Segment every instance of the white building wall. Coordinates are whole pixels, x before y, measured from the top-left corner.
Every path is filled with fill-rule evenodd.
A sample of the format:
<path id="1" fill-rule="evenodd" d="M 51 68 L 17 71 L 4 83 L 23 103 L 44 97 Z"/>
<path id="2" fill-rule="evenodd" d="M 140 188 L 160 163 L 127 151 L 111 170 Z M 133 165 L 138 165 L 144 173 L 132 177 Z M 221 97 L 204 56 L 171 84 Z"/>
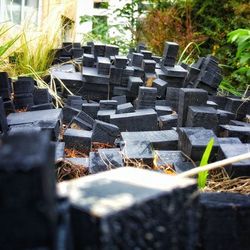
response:
<path id="1" fill-rule="evenodd" d="M 132 1 L 130 0 L 109 0 L 109 9 L 94 9 L 94 0 L 78 0 L 77 5 L 76 16 L 75 31 L 76 33 L 75 40 L 79 42 L 83 39 L 84 34 L 91 32 L 92 28 L 92 22 L 90 21 L 83 24 L 80 24 L 80 16 L 88 15 L 89 16 L 107 16 L 108 18 L 108 24 L 112 24 L 110 25 L 116 24 L 125 25 L 125 20 L 121 18 L 119 18 L 115 19 L 114 10 L 119 9 L 117 8 L 121 8 L 127 3 Z M 115 36 L 119 35 L 119 32 L 115 29 L 110 30 L 110 36 Z M 128 40 L 131 36 L 129 32 L 126 32 L 126 37 Z"/>

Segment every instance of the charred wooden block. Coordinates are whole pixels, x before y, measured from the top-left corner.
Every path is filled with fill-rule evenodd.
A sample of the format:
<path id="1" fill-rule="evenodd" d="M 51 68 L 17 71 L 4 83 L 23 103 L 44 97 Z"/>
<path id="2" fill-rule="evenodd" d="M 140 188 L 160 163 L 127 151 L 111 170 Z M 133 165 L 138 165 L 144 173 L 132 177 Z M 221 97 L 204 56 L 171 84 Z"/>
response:
<path id="1" fill-rule="evenodd" d="M 84 49 L 84 54 L 91 54 L 92 46 L 88 45 L 83 45 L 85 46 L 82 46 L 83 51 Z"/>
<path id="2" fill-rule="evenodd" d="M 156 105 L 155 107 L 155 111 L 156 111 L 158 116 L 160 116 L 169 115 L 173 113 L 173 109 L 169 106 L 164 106 Z"/>
<path id="3" fill-rule="evenodd" d="M 205 128 L 200 128 L 196 127 L 198 128 L 179 128 L 178 130 L 180 143 L 179 141 L 179 149 L 182 151 L 193 160 L 196 161 L 200 161 L 207 145 L 211 138 L 214 138 L 215 141 L 213 147 L 211 155 L 213 158 L 218 151 L 219 144 L 216 136 L 212 130 L 204 129 Z"/>
<path id="4" fill-rule="evenodd" d="M 2 97 L 3 101 L 7 101 L 11 99 L 11 94 L 12 90 L 11 79 L 7 78 L 9 77 L 7 72 L 0 72 L 0 82 L 1 86 L 0 91 L 0 96 Z"/>
<path id="5" fill-rule="evenodd" d="M 71 107 L 67 105 L 64 105 L 63 110 L 63 123 L 68 124 L 69 124 L 74 117 L 75 116 L 81 111 L 81 110 Z"/>
<path id="6" fill-rule="evenodd" d="M 188 111 L 186 123 L 187 128 L 188 127 L 203 127 L 208 129 L 212 129 L 215 133 L 217 131 L 218 125 L 218 120 L 217 116 L 216 111 L 215 109 L 211 107 L 201 106 L 189 106 Z"/>
<path id="7" fill-rule="evenodd" d="M 60 109 L 52 109 L 50 110 L 32 111 L 30 112 L 12 113 L 7 116 L 7 121 L 10 127 L 24 125 L 28 125 L 32 127 L 37 127 L 42 129 L 43 130 L 50 132 L 52 140 L 57 140 L 60 132 L 60 128 L 62 123 L 62 110 Z"/>
<path id="8" fill-rule="evenodd" d="M 147 73 L 153 73 L 155 72 L 156 62 L 153 60 L 144 59 L 142 62 L 142 67 L 146 74 Z"/>
<path id="9" fill-rule="evenodd" d="M 143 54 L 139 53 L 134 53 L 133 52 L 132 57 L 131 65 L 137 67 L 142 67 L 142 62 L 144 57 Z"/>
<path id="10" fill-rule="evenodd" d="M 115 56 L 119 54 L 119 47 L 115 45 L 106 45 L 105 50 L 105 57 L 111 58 L 109 57 L 114 56 Z"/>
<path id="11" fill-rule="evenodd" d="M 83 103 L 82 106 L 82 111 L 83 111 L 93 118 L 94 119 L 98 118 L 97 117 L 97 115 L 100 105 L 99 103 Z"/>
<path id="12" fill-rule="evenodd" d="M 15 96 L 17 94 L 22 94 L 33 93 L 33 92 L 35 88 L 34 84 L 34 80 L 32 79 L 19 79 L 13 83 L 14 91 Z"/>
<path id="13" fill-rule="evenodd" d="M 113 116 L 116 112 L 116 110 L 99 110 L 97 114 L 97 119 L 104 122 L 110 123 L 110 118 L 112 114 Z"/>
<path id="14" fill-rule="evenodd" d="M 141 78 L 139 77 L 130 76 L 128 82 L 128 89 L 130 92 L 130 96 L 135 97 L 139 96 L 138 95 L 139 89 L 139 87 L 143 85 L 143 82 Z"/>
<path id="15" fill-rule="evenodd" d="M 37 89 L 39 88 L 35 89 L 33 93 L 34 97 L 34 104 L 37 105 L 41 104 L 50 103 L 52 99 L 51 98 L 50 93 L 49 95 L 49 90 L 46 88 Z"/>
<path id="16" fill-rule="evenodd" d="M 249 241 L 250 211 L 250 199 L 249 195 L 236 194 L 230 193 L 201 193 L 200 198 L 200 206 L 199 211 L 200 215 L 199 226 L 199 244 L 198 249 L 202 249 L 206 250 L 213 249 L 240 249 L 245 250 L 249 249 Z"/>
<path id="17" fill-rule="evenodd" d="M 178 126 L 181 127 L 186 125 L 186 124 L 188 109 L 189 106 L 200 106 L 206 104 L 208 98 L 208 94 L 207 91 L 201 89 L 183 88 L 181 88 L 179 94 L 178 114 Z"/>
<path id="18" fill-rule="evenodd" d="M 98 74 L 107 75 L 109 75 L 110 71 L 111 63 L 109 58 L 103 57 L 98 57 L 97 60 L 97 70 Z"/>
<path id="19" fill-rule="evenodd" d="M 122 81 L 123 69 L 114 67 L 115 66 L 111 66 L 110 71 L 110 84 L 118 86 L 120 86 Z"/>
<path id="20" fill-rule="evenodd" d="M 84 67 L 93 67 L 95 62 L 95 58 L 94 55 L 90 54 L 83 53 L 85 54 L 83 54 L 82 65 Z"/>
<path id="21" fill-rule="evenodd" d="M 109 84 L 109 77 L 108 75 L 98 74 L 97 69 L 95 68 L 87 67 L 83 67 L 82 69 L 82 73 L 83 77 L 87 83 L 92 84 L 92 83 L 96 84 L 107 85 Z"/>
<path id="22" fill-rule="evenodd" d="M 91 131 L 87 131 L 75 129 L 67 129 L 64 134 L 64 136 L 63 138 L 65 143 L 65 147 L 69 149 L 74 149 L 80 151 L 89 152 L 91 148 L 91 139 L 92 133 Z"/>
<path id="23" fill-rule="evenodd" d="M 157 124 L 157 113 L 152 109 L 145 109 L 145 110 L 138 112 L 129 113 L 121 114 L 114 114 L 110 116 L 110 123 L 111 123 L 119 127 L 121 132 L 122 131 L 153 131 L 158 129 Z"/>
<path id="24" fill-rule="evenodd" d="M 220 144 L 219 156 L 221 159 L 225 159 L 228 158 L 242 154 L 249 152 L 249 144 L 237 143 L 233 144 L 225 143 L 224 144 Z M 243 176 L 250 176 L 250 159 L 246 160 L 231 164 L 230 166 L 226 166 L 225 169 L 228 173 L 231 178 L 233 178 Z"/>
<path id="25" fill-rule="evenodd" d="M 175 65 L 174 67 L 164 66 L 161 67 L 162 71 L 167 75 L 165 76 L 172 77 L 180 78 L 184 78 L 186 77 L 188 72 L 184 68 L 179 65 Z"/>
<path id="26" fill-rule="evenodd" d="M 175 150 L 177 149 L 178 139 L 178 135 L 176 131 L 172 130 L 163 130 L 161 131 L 153 131 L 123 132 L 121 134 L 122 139 L 125 143 L 125 144 L 130 142 L 131 141 L 138 141 L 136 142 L 142 141 L 146 141 L 150 143 L 154 150 Z"/>
<path id="27" fill-rule="evenodd" d="M 219 109 L 224 110 L 227 103 L 227 97 L 223 96 L 209 95 L 208 98 L 208 100 L 213 101 L 217 104 Z"/>
<path id="28" fill-rule="evenodd" d="M 141 50 L 140 53 L 143 54 L 144 58 L 144 59 L 149 60 L 153 59 L 152 58 L 152 52 L 148 50 Z"/>
<path id="29" fill-rule="evenodd" d="M 96 142 L 108 144 L 113 145 L 115 141 L 115 139 L 119 136 L 120 132 L 118 127 L 112 124 L 104 122 L 97 120 L 95 120 L 95 122 L 93 126 L 93 131 L 92 136 L 91 138 L 92 142 Z"/>
<path id="30" fill-rule="evenodd" d="M 113 90 L 113 95 L 124 95 L 128 96 L 129 92 L 128 88 L 124 87 L 119 87 L 115 86 Z"/>
<path id="31" fill-rule="evenodd" d="M 81 59 L 84 53 L 84 50 L 81 48 L 72 48 L 71 50 L 72 58 L 75 59 Z"/>
<path id="32" fill-rule="evenodd" d="M 230 120 L 229 125 L 233 125 L 246 127 L 250 127 L 250 123 L 236 120 Z"/>
<path id="33" fill-rule="evenodd" d="M 118 102 L 115 100 L 100 100 L 100 110 L 113 110 L 117 108 Z"/>
<path id="34" fill-rule="evenodd" d="M 8 125 L 5 111 L 4 107 L 4 103 L 3 102 L 2 97 L 0 97 L 0 134 L 6 134 L 8 130 Z"/>
<path id="35" fill-rule="evenodd" d="M 166 57 L 167 56 L 176 58 L 178 54 L 179 49 L 179 45 L 176 43 L 174 42 L 170 42 L 169 41 L 165 42 L 165 43 L 163 55 L 163 57 Z"/>
<path id="36" fill-rule="evenodd" d="M 156 61 L 157 64 L 160 63 L 160 62 L 162 58 L 159 56 L 152 55 L 152 59 Z"/>
<path id="37" fill-rule="evenodd" d="M 132 141 L 126 141 L 123 148 L 122 149 L 122 153 L 125 161 L 139 162 L 143 164 L 146 164 L 151 167 L 153 166 L 154 154 L 152 148 L 152 146 L 150 142 L 145 140 L 135 141 L 136 140 Z"/>
<path id="38" fill-rule="evenodd" d="M 53 146 L 54 144 L 55 148 L 55 162 L 59 161 L 63 159 L 64 159 L 65 149 L 65 143 L 63 142 L 51 142 Z"/>
<path id="39" fill-rule="evenodd" d="M 225 110 L 229 111 L 236 114 L 236 116 L 240 118 L 244 118 L 247 113 L 249 113 L 250 105 L 248 101 L 244 101 L 240 99 L 232 98 L 228 98 L 227 101 L 227 103 L 225 107 Z"/>
<path id="40" fill-rule="evenodd" d="M 16 109 L 28 109 L 32 106 L 34 105 L 34 101 L 33 94 L 31 93 L 27 93 L 29 94 L 19 94 L 14 96 L 14 104 Z"/>
<path id="41" fill-rule="evenodd" d="M 92 130 L 94 122 L 94 119 L 87 114 L 83 111 L 81 111 L 75 116 L 74 116 L 69 125 L 70 128 L 79 128 L 85 130 Z"/>
<path id="42" fill-rule="evenodd" d="M 96 44 L 94 43 L 92 47 L 92 54 L 94 54 L 96 60 L 97 58 L 98 57 L 104 57 L 105 55 L 105 53 L 106 45 L 100 44 Z"/>
<path id="43" fill-rule="evenodd" d="M 125 104 L 121 104 L 117 106 L 116 114 L 130 113 L 135 111 L 134 108 L 134 106 L 130 103 L 123 103 Z"/>
<path id="44" fill-rule="evenodd" d="M 174 111 L 178 112 L 179 98 L 179 93 L 180 89 L 178 88 L 171 87 L 167 87 L 166 99 L 171 107 L 172 107 Z"/>
<path id="45" fill-rule="evenodd" d="M 164 166 L 168 166 L 173 168 L 174 169 L 175 164 L 178 163 L 184 163 L 185 159 L 181 151 L 177 151 L 163 150 L 157 150 L 155 151 L 156 159 L 156 165 L 157 167 Z"/>
<path id="46" fill-rule="evenodd" d="M 89 162 L 89 170 L 91 174 L 95 174 L 101 172 L 106 171 L 124 166 L 122 157 L 120 149 L 113 148 L 111 149 L 99 149 L 98 152 L 92 152 L 90 153 Z"/>
<path id="47" fill-rule="evenodd" d="M 114 249 L 118 248 L 131 249 L 139 248 L 144 249 L 186 249 L 195 249 L 195 244 L 197 232 L 196 217 L 196 211 L 198 200 L 196 194 L 196 185 L 195 181 L 188 179 L 179 179 L 178 181 L 173 177 L 150 171 L 133 168 L 125 167 L 98 174 L 59 184 L 59 188 L 62 193 L 66 192 L 69 197 L 71 204 L 71 213 L 74 242 L 74 246 L 76 250 L 85 249 Z M 88 229 L 88 234 L 81 234 Z M 144 222 L 150 218 L 150 223 Z M 71 188 L 66 188 L 69 184 Z"/>
<path id="48" fill-rule="evenodd" d="M 119 95 L 121 96 L 116 96 L 112 97 L 112 100 L 116 100 L 118 104 L 119 105 L 127 103 L 127 100 L 126 95 Z"/>
<path id="49" fill-rule="evenodd" d="M 230 120 L 235 119 L 235 114 L 231 112 L 223 110 L 217 109 L 216 114 L 217 112 L 218 120 L 219 124 L 222 125 L 229 124 Z"/>
<path id="50" fill-rule="evenodd" d="M 117 69 L 118 68 L 125 69 L 127 65 L 128 58 L 125 56 L 117 56 L 119 55 L 115 56 L 114 65 Z"/>
<path id="51" fill-rule="evenodd" d="M 29 111 L 33 111 L 46 110 L 52 109 L 54 108 L 52 103 L 44 103 L 46 104 L 33 105 L 29 110 Z"/>
<path id="52" fill-rule="evenodd" d="M 218 143 L 221 144 L 242 144 L 242 143 L 238 137 L 221 137 L 223 138 L 218 137 Z"/>
<path id="53" fill-rule="evenodd" d="M 142 109 L 155 108 L 155 104 L 157 96 L 157 90 L 156 88 L 148 87 L 139 87 L 138 100 L 136 109 Z"/>
<path id="54" fill-rule="evenodd" d="M 14 135 L 3 138 L 0 151 L 0 192 L 1 200 L 0 213 L 1 227 L 0 231 L 1 235 L 0 242 L 2 249 L 32 249 L 40 247 L 46 247 L 49 249 L 53 249 L 55 243 L 56 231 L 56 221 L 57 215 L 55 197 L 54 160 L 54 150 L 51 146 L 48 134 L 30 130 L 29 133 L 18 133 Z"/>
<path id="55" fill-rule="evenodd" d="M 250 127 L 239 126 L 229 125 L 221 125 L 220 128 L 221 131 L 220 134 L 223 137 L 238 137 L 242 142 L 249 143 L 250 141 Z"/>
<path id="56" fill-rule="evenodd" d="M 158 88 L 157 89 L 157 97 L 160 98 L 164 98 L 166 97 L 167 83 L 167 82 L 162 80 L 159 78 L 158 78 L 154 80 L 153 83 L 152 87 Z"/>
<path id="57" fill-rule="evenodd" d="M 176 114 L 170 114 L 168 115 L 160 116 L 158 117 L 159 123 L 159 127 L 163 130 L 169 130 L 173 128 L 173 127 L 177 127 L 177 125 L 178 115 Z"/>
<path id="58" fill-rule="evenodd" d="M 212 101 L 208 100 L 206 104 L 206 106 L 211 107 L 217 109 L 218 108 L 218 104 Z"/>

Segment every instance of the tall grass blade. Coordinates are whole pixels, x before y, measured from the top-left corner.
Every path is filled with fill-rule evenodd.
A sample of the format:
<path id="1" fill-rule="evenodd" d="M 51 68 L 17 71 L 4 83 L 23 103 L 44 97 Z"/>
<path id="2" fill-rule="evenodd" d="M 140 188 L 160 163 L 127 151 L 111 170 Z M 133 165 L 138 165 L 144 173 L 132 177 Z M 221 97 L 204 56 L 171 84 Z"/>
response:
<path id="1" fill-rule="evenodd" d="M 200 163 L 200 167 L 207 165 L 208 163 L 209 158 L 214 144 L 214 138 L 211 138 L 207 145 L 207 146 L 204 152 Z M 203 171 L 198 174 L 198 186 L 200 189 L 205 188 L 208 175 L 208 171 Z"/>

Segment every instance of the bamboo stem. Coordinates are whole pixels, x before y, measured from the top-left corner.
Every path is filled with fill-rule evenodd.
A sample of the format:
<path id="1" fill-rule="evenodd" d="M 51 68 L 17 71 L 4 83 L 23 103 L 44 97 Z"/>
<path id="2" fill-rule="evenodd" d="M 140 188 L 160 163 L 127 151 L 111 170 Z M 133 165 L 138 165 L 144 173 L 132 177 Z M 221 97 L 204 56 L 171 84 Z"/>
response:
<path id="1" fill-rule="evenodd" d="M 190 177 L 195 175 L 201 172 L 206 171 L 207 171 L 223 167 L 227 165 L 229 165 L 233 163 L 248 159 L 250 159 L 250 152 L 247 153 L 239 155 L 226 159 L 209 164 L 201 167 L 197 167 L 190 170 L 189 170 L 177 175 L 177 177 Z"/>

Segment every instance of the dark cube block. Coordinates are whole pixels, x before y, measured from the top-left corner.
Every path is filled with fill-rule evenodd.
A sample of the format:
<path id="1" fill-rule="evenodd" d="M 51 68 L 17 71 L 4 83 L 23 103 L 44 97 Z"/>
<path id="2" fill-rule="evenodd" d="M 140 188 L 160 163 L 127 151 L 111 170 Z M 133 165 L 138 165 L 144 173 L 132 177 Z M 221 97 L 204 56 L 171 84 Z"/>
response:
<path id="1" fill-rule="evenodd" d="M 112 100 L 116 100 L 118 104 L 119 105 L 127 103 L 127 100 L 126 95 L 122 95 L 120 96 L 116 96 L 112 97 Z"/>
<path id="2" fill-rule="evenodd" d="M 65 143 L 65 147 L 69 149 L 74 149 L 80 151 L 89 152 L 91 147 L 91 142 L 92 132 L 75 129 L 67 129 L 64 134 L 64 136 L 63 138 Z"/>
<path id="3" fill-rule="evenodd" d="M 179 100 L 179 94 L 180 88 L 168 87 L 167 88 L 166 99 L 169 104 L 173 109 L 174 111 L 178 112 Z"/>
<path id="4" fill-rule="evenodd" d="M 0 211 L 1 231 L 0 243 L 2 249 L 33 249 L 41 247 L 52 249 L 55 243 L 56 233 L 56 221 L 57 215 L 55 197 L 54 160 L 54 152 L 53 148 L 50 144 L 50 140 L 48 134 L 31 130 L 27 133 L 18 133 L 14 135 L 3 138 L 0 153 L 0 192 L 1 202 Z"/>
<path id="5" fill-rule="evenodd" d="M 106 45 L 105 50 L 105 57 L 111 58 L 109 57 L 114 56 L 115 56 L 119 54 L 119 47 L 115 45 Z"/>
<path id="6" fill-rule="evenodd" d="M 172 130 L 164 130 L 160 131 L 151 131 L 131 132 L 122 132 L 121 134 L 122 138 L 125 143 L 125 144 L 134 141 L 138 142 L 143 141 L 141 142 L 146 141 L 150 143 L 153 149 L 158 150 L 175 150 L 177 149 L 178 139 L 178 135 L 176 131 Z"/>
<path id="7" fill-rule="evenodd" d="M 226 144 L 220 144 L 220 150 L 219 154 L 222 159 L 224 159 L 228 158 L 242 154 L 249 152 L 249 144 L 236 143 L 234 144 L 229 144 L 224 143 Z M 228 173 L 231 178 L 243 176 L 250 176 L 250 160 L 248 159 L 246 160 L 234 163 L 229 166 L 226 166 L 225 169 Z"/>
<path id="8" fill-rule="evenodd" d="M 216 111 L 215 109 L 211 107 L 201 106 L 189 106 L 186 123 L 187 128 L 188 127 L 203 127 L 209 129 L 211 129 L 216 132 L 217 130 L 218 124 L 218 120 L 217 116 Z"/>
<path id="9" fill-rule="evenodd" d="M 109 123 L 110 122 L 110 118 L 112 114 L 113 116 L 116 112 L 116 110 L 99 110 L 97 114 L 97 119 L 102 121 L 105 122 Z"/>
<path id="10" fill-rule="evenodd" d="M 250 242 L 248 237 L 249 233 L 250 217 L 250 197 L 247 195 L 228 193 L 207 193 L 205 192 L 200 194 L 200 204 L 199 239 L 199 246 L 202 246 L 202 249 L 206 250 L 215 249 L 224 249 L 233 250 L 235 249 L 248 250 Z"/>
<path id="11" fill-rule="evenodd" d="M 217 153 L 219 145 L 217 138 L 213 131 L 211 130 L 206 129 L 202 128 L 179 128 L 178 133 L 179 131 L 179 149 L 182 151 L 194 161 L 200 161 L 207 145 L 211 138 L 214 138 L 215 141 L 213 147 L 211 155 L 212 158 L 216 152 Z"/>
<path id="12" fill-rule="evenodd" d="M 147 73 L 153 73 L 155 72 L 156 62 L 153 60 L 144 59 L 142 63 L 142 67 L 146 74 Z"/>
<path id="13" fill-rule="evenodd" d="M 144 57 L 143 54 L 139 53 L 133 53 L 132 56 L 132 60 L 131 65 L 137 67 L 142 67 L 142 62 Z"/>
<path id="14" fill-rule="evenodd" d="M 100 103 L 100 110 L 113 110 L 117 108 L 118 102 L 115 100 L 100 100 L 99 105 Z"/>
<path id="15" fill-rule="evenodd" d="M 113 125 L 114 124 L 120 128 L 120 131 L 151 131 L 156 130 L 158 129 L 157 124 L 157 114 L 154 110 L 150 109 L 149 110 L 145 110 L 138 112 L 129 113 L 121 114 L 115 114 L 110 116 L 110 121 Z"/>
<path id="16" fill-rule="evenodd" d="M 196 197 L 196 185 L 195 181 L 188 179 L 181 179 L 177 181 L 172 177 L 150 171 L 133 168 L 125 167 L 97 174 L 94 176 L 81 178 L 73 181 L 59 184 L 60 190 L 68 190 L 68 195 L 71 202 L 71 214 L 74 245 L 75 249 L 133 249 L 137 248 L 144 249 L 186 249 L 195 249 L 195 245 L 197 232 L 196 217 L 196 209 L 198 201 Z M 149 217 L 151 223 L 144 223 Z M 88 234 L 82 234 L 87 230 Z"/>
<path id="17" fill-rule="evenodd" d="M 123 161 L 120 149 L 113 148 L 111 149 L 99 149 L 98 152 L 92 152 L 90 153 L 89 164 L 89 170 L 91 174 L 96 174 L 96 173 L 105 171 L 113 169 L 120 167 L 123 167 Z"/>
<path id="18" fill-rule="evenodd" d="M 41 104 L 50 103 L 51 101 L 51 97 L 49 93 L 49 90 L 46 88 L 36 88 L 33 93 L 34 97 L 34 104 L 37 105 Z"/>
<path id="19" fill-rule="evenodd" d="M 99 103 L 83 103 L 82 106 L 82 111 L 83 111 L 93 118 L 93 119 L 97 118 L 97 113 L 99 109 L 100 105 Z"/>
<path id="20" fill-rule="evenodd" d="M 57 140 L 60 132 L 60 128 L 62 123 L 62 110 L 60 109 L 52 109 L 50 110 L 45 110 L 26 112 L 16 113 L 12 113 L 7 116 L 7 121 L 10 127 L 23 125 L 24 126 L 30 126 L 38 128 L 40 128 L 43 130 L 48 131 L 51 135 L 52 140 Z"/>
<path id="21" fill-rule="evenodd" d="M 128 58 L 125 56 L 115 56 L 114 66 L 118 68 L 120 68 L 125 69 L 127 65 Z"/>
<path id="22" fill-rule="evenodd" d="M 158 78 L 154 80 L 153 83 L 152 87 L 158 88 L 157 89 L 157 97 L 160 98 L 165 98 L 166 94 L 167 86 L 167 82 L 162 80 L 159 78 Z"/>
<path id="23" fill-rule="evenodd" d="M 90 54 L 85 54 L 85 53 L 83 54 L 82 65 L 84 67 L 93 67 L 95 62 L 95 58 L 94 55 Z"/>
<path id="24" fill-rule="evenodd" d="M 34 80 L 32 79 L 21 79 L 17 80 L 17 81 L 13 83 L 14 90 L 14 94 L 20 94 L 33 93 L 35 87 L 34 84 Z"/>
<path id="25" fill-rule="evenodd" d="M 166 130 L 171 129 L 174 127 L 178 127 L 177 126 L 178 115 L 176 114 L 172 114 L 168 115 L 161 116 L 157 119 L 159 120 L 159 125 L 162 130 Z"/>
<path id="26" fill-rule="evenodd" d="M 229 125 L 221 125 L 220 128 L 220 135 L 223 137 L 238 137 L 241 141 L 246 143 L 250 143 L 250 127 L 239 126 Z"/>
<path id="27" fill-rule="evenodd" d="M 97 70 L 98 74 L 107 75 L 109 75 L 110 71 L 111 63 L 110 64 L 110 59 L 105 57 L 98 57 L 97 60 Z"/>
<path id="28" fill-rule="evenodd" d="M 4 104 L 1 96 L 0 99 L 0 135 L 1 133 L 6 134 L 8 129 L 8 125 L 6 115 L 4 108 Z"/>
<path id="29" fill-rule="evenodd" d="M 188 109 L 189 106 L 197 106 L 206 104 L 208 97 L 208 95 L 206 91 L 201 89 L 197 89 L 187 88 L 186 89 L 182 88 L 179 93 L 179 97 L 178 114 L 178 126 L 181 127 L 186 125 L 186 124 Z"/>
<path id="30" fill-rule="evenodd" d="M 117 106 L 117 108 L 116 113 L 118 114 L 127 113 L 134 112 L 134 108 L 132 104 L 130 103 L 123 103 L 125 104 L 121 104 Z"/>
<path id="31" fill-rule="evenodd" d="M 118 127 L 112 124 L 96 120 L 93 127 L 92 142 L 96 142 L 108 144 L 113 145 L 115 141 L 115 139 L 119 136 L 120 132 Z"/>

